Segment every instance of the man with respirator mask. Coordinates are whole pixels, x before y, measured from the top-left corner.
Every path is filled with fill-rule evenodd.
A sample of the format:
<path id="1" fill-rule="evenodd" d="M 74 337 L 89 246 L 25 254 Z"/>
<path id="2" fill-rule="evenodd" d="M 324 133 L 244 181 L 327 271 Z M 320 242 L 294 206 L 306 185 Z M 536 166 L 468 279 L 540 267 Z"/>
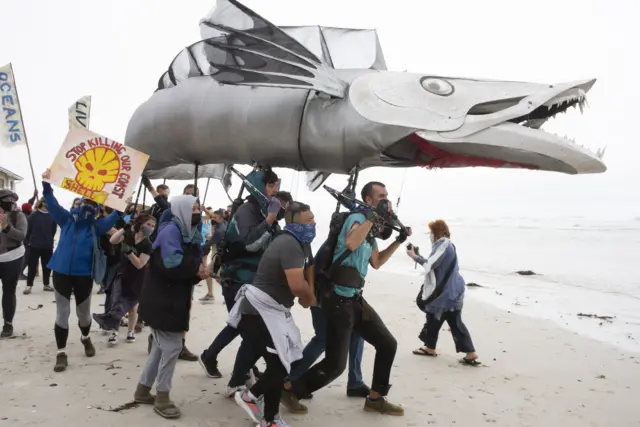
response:
<path id="1" fill-rule="evenodd" d="M 109 216 L 97 219 L 98 204 L 90 199 L 82 199 L 80 207 L 68 211 L 60 206 L 49 183 L 43 181 L 43 196 L 52 219 L 60 228 L 58 244 L 48 265 L 53 272 L 53 286 L 55 291 L 56 313 L 54 332 L 58 350 L 54 371 L 59 372 L 66 370 L 67 364 L 66 346 L 69 333 L 68 322 L 71 308 L 70 297 L 74 294 L 79 327 L 81 331 L 81 340 L 87 357 L 94 357 L 95 349 L 89 336 L 92 319 L 90 310 L 93 279 L 94 246 L 98 244 L 97 240 L 113 227 L 122 215 L 117 211 L 113 211 Z M 50 171 L 48 168 L 41 177 L 47 181 L 50 177 Z"/>
<path id="2" fill-rule="evenodd" d="M 352 335 L 355 332 L 376 348 L 376 352 L 371 389 L 365 401 L 364 410 L 392 415 L 404 415 L 404 407 L 386 401 L 386 396 L 390 388 L 389 378 L 398 343 L 378 315 L 361 295 L 369 265 L 376 269 L 384 265 L 407 238 L 407 231 L 403 228 L 395 241 L 384 250 L 379 252 L 375 238 L 389 237 L 390 233 L 385 230 L 384 223 L 392 222 L 393 214 L 385 186 L 379 182 L 369 182 L 361 189 L 362 200 L 373 209 L 360 206 L 346 218 L 341 228 L 333 254 L 330 279 L 334 286 L 326 294 L 322 306 L 326 319 L 325 358 L 297 379 L 285 383 L 281 403 L 293 413 L 304 414 L 308 410 L 298 400 L 327 385 L 340 376 L 346 367 Z"/>

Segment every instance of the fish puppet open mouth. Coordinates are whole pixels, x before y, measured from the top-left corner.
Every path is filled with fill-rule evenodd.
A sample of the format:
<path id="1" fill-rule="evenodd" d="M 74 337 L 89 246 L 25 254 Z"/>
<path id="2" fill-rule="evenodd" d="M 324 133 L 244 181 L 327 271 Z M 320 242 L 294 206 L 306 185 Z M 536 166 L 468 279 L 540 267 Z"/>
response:
<path id="1" fill-rule="evenodd" d="M 218 0 L 217 6 L 200 24 L 202 39 L 180 52 L 160 79 L 157 92 L 136 110 L 127 129 L 126 144 L 151 155 L 148 169 L 157 170 L 183 164 L 259 164 L 311 171 L 309 185 L 315 189 L 331 173 L 347 173 L 355 167 L 364 168 L 373 166 L 445 168 L 474 166 L 524 168 L 575 174 L 600 173 L 606 170 L 601 151 L 594 153 L 567 139 L 545 132 L 543 126 L 547 120 L 574 107 L 583 108 L 595 79 L 550 85 L 533 83 L 483 80 L 387 71 L 375 31 L 312 27 L 277 27 L 235 0 Z"/>

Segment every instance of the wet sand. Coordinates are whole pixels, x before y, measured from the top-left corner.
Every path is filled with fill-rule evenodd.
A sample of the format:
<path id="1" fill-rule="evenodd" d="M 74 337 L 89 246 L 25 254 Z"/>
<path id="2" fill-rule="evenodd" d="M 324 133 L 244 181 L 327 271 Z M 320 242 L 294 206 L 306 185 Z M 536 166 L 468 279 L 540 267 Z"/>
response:
<path id="1" fill-rule="evenodd" d="M 640 406 L 636 403 L 640 385 L 640 354 L 628 353 L 567 331 L 548 321 L 515 315 L 474 300 L 473 289 L 469 289 L 463 316 L 484 365 L 477 368 L 460 365 L 446 323 L 441 332 L 437 358 L 415 356 L 410 352 L 420 344 L 416 338 L 424 319 L 413 303 L 419 284 L 417 278 L 374 272 L 365 289 L 365 295 L 397 338 L 399 345 L 392 375 L 391 401 L 405 404 L 405 417 L 385 416 L 362 412 L 362 400 L 345 397 L 346 373 L 308 402 L 309 415 L 296 417 L 282 409 L 283 418 L 292 426 L 423 426 L 427 425 L 475 427 L 480 425 L 513 426 L 611 427 L 640 425 Z M 58 426 L 90 425 L 94 427 L 121 426 L 252 426 L 242 409 L 222 396 L 239 342 L 235 342 L 222 353 L 219 362 L 224 378 L 217 380 L 207 378 L 197 362 L 178 362 L 171 396 L 184 413 L 181 419 L 168 421 L 157 416 L 150 407 L 140 406 L 115 412 L 111 411 L 132 401 L 132 394 L 146 359 L 146 330 L 134 344 L 121 343 L 112 349 L 106 346 L 106 337 L 94 330 L 91 335 L 97 350 L 95 358 L 85 358 L 73 312 L 68 348 L 69 366 L 65 373 L 54 373 L 55 345 L 53 330 L 55 307 L 53 293 L 45 293 L 37 281 L 32 295 L 22 296 L 23 281 L 18 290 L 18 311 L 14 322 L 16 338 L 0 340 L 0 427 L 37 425 Z M 224 325 L 227 313 L 216 284 L 216 303 L 208 305 L 194 304 L 187 345 L 195 353 L 200 353 Z M 313 334 L 309 313 L 297 306 L 293 314 L 307 342 Z M 363 367 L 366 382 L 370 382 L 374 350 L 366 345 Z M 100 312 L 104 297 L 93 294 L 93 312 Z M 207 287 L 197 286 L 195 298 L 203 296 Z M 123 340 L 127 332 L 122 328 L 120 335 Z"/>

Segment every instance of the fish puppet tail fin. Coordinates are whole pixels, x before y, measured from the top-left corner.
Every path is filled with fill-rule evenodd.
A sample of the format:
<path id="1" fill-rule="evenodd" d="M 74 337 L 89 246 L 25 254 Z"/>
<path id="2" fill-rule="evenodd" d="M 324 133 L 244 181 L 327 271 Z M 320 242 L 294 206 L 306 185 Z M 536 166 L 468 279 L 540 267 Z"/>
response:
<path id="1" fill-rule="evenodd" d="M 345 96 L 348 84 L 337 77 L 330 65 L 319 59 L 305 47 L 282 30 L 236 0 L 218 0 L 217 6 L 210 15 L 201 21 L 202 33 L 210 36 L 186 48 L 180 52 L 160 79 L 158 90 L 173 87 L 186 78 L 201 76 L 209 76 L 223 84 L 296 88 L 318 91 L 341 99 Z"/>

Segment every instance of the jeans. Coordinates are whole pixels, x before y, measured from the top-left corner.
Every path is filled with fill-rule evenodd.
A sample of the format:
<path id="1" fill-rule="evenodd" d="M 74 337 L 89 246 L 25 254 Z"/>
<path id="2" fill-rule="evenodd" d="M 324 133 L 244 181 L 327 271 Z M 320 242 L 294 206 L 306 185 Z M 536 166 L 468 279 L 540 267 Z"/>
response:
<path id="1" fill-rule="evenodd" d="M 456 348 L 456 352 L 461 353 L 467 353 L 476 352 L 468 330 L 462 320 L 460 309 L 453 311 L 444 311 L 438 320 L 435 315 L 431 313 L 426 314 L 427 319 L 419 335 L 419 339 L 422 340 L 425 346 L 430 349 L 436 349 L 439 332 L 445 320 L 450 328 Z"/>
<path id="2" fill-rule="evenodd" d="M 30 247 L 27 263 L 28 265 L 27 282 L 27 286 L 33 286 L 37 268 L 38 260 L 41 261 L 43 286 L 49 286 L 51 270 L 46 267 L 51 258 L 53 253 L 53 248 L 40 248 Z"/>
<path id="3" fill-rule="evenodd" d="M 259 349 L 259 356 L 265 360 L 267 367 L 263 374 L 253 386 L 250 390 L 254 397 L 258 398 L 263 395 L 264 401 L 264 419 L 271 422 L 274 421 L 275 415 L 279 413 L 280 398 L 282 391 L 284 382 L 287 372 L 278 355 L 269 351 L 268 348 L 275 348 L 274 344 L 268 329 L 261 316 L 244 314 L 238 326 L 238 328 L 242 336 L 243 342 L 251 342 L 255 349 Z"/>
<path id="4" fill-rule="evenodd" d="M 232 375 L 228 384 L 230 388 L 243 385 L 246 381 L 248 371 L 255 365 L 259 356 L 256 359 L 252 341 L 243 340 L 237 352 Z M 220 352 L 236 338 L 240 333 L 239 329 L 234 328 L 226 324 L 209 347 L 204 351 L 202 356 L 205 363 L 209 365 L 215 365 Z M 243 284 L 228 283 L 222 286 L 222 293 L 228 313 L 233 307 L 237 293 Z"/>
<path id="5" fill-rule="evenodd" d="M 156 381 L 156 390 L 159 392 L 169 392 L 172 387 L 172 380 L 174 373 L 177 360 L 183 347 L 183 333 L 169 332 L 152 329 L 151 334 L 153 338 L 151 350 L 141 376 L 140 383 L 144 386 L 151 388 Z"/>
<path id="6" fill-rule="evenodd" d="M 16 296 L 16 290 L 23 263 L 23 256 L 15 260 L 0 263 L 0 280 L 2 283 L 2 302 L 3 318 L 5 323 L 12 323 L 15 315 L 17 303 Z"/>
<path id="7" fill-rule="evenodd" d="M 303 358 L 297 364 L 289 376 L 289 380 L 296 380 L 310 369 L 313 364 L 322 354 L 325 350 L 327 321 L 326 316 L 322 308 L 318 307 L 310 307 L 315 335 L 306 346 L 303 351 Z M 357 389 L 364 385 L 361 368 L 364 345 L 364 340 L 355 331 L 350 340 L 348 365 L 349 367 L 347 389 Z"/>
<path id="8" fill-rule="evenodd" d="M 204 351 L 203 356 L 206 363 L 216 363 L 218 354 L 238 336 L 240 335 L 239 330 L 227 325 L 219 333 L 211 344 L 208 349 Z M 235 302 L 235 298 L 238 291 L 242 285 L 238 284 L 225 284 L 222 288 L 222 293 L 228 313 L 230 312 Z"/>
<path id="9" fill-rule="evenodd" d="M 334 293 L 326 301 L 323 306 L 327 320 L 325 358 L 296 380 L 292 382 L 293 391 L 299 399 L 327 385 L 340 376 L 346 368 L 349 350 L 354 330 L 365 340 L 376 348 L 371 390 L 386 396 L 390 388 L 389 379 L 397 348 L 397 342 L 378 315 L 362 296 L 357 296 L 353 298 L 343 298 Z"/>

